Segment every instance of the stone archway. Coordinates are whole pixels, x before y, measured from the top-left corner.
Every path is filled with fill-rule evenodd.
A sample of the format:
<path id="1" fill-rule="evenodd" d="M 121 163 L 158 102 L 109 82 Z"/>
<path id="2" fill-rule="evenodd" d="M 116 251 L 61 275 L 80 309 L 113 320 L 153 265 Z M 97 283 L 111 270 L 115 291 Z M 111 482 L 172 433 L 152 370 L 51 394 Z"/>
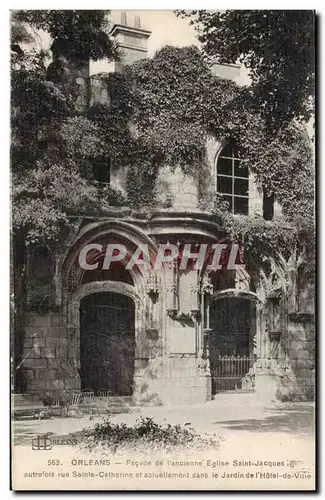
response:
<path id="1" fill-rule="evenodd" d="M 161 293 L 153 308 L 151 296 L 148 292 L 148 283 L 150 271 L 140 266 L 135 266 L 128 270 L 124 269 L 130 256 L 138 246 L 147 245 L 150 253 L 155 252 L 155 243 L 140 229 L 126 222 L 113 220 L 106 220 L 101 222 L 92 223 L 80 229 L 79 234 L 75 239 L 60 266 L 60 274 L 62 278 L 62 305 L 67 322 L 66 337 L 65 341 L 68 346 L 68 358 L 66 362 L 73 377 L 73 388 L 80 389 L 86 382 L 81 380 L 80 333 L 80 305 L 83 297 L 97 293 L 121 294 L 132 299 L 134 306 L 134 392 L 134 398 L 137 399 L 138 387 L 142 386 L 142 367 L 151 353 L 150 349 L 152 343 L 161 345 L 161 329 L 156 332 L 157 340 L 151 341 L 147 334 L 155 323 L 155 318 L 159 317 L 161 304 Z M 99 267 L 97 272 L 86 271 L 80 267 L 78 259 L 79 253 L 86 245 L 94 243 L 102 245 L 102 250 L 105 251 L 105 242 L 125 245 L 128 255 L 121 261 L 118 269 L 114 266 L 106 272 Z M 129 275 L 127 280 L 125 274 Z"/>

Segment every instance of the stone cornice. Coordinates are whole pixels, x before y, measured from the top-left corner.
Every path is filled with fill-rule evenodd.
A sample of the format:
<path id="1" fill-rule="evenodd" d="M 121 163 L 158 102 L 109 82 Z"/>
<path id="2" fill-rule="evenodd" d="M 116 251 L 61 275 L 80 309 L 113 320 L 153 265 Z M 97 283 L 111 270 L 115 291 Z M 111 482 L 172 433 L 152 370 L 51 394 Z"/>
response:
<path id="1" fill-rule="evenodd" d="M 161 235 L 163 240 L 167 236 L 173 237 L 179 235 L 185 235 L 211 239 L 219 241 L 220 237 L 224 237 L 225 233 L 221 226 L 212 220 L 214 217 L 211 213 L 205 212 L 179 212 L 161 211 L 153 213 L 146 213 L 138 211 L 124 210 L 117 210 L 112 213 L 110 218 L 108 215 L 95 217 L 95 216 L 83 217 L 86 224 L 82 227 L 78 237 L 82 234 L 87 232 L 97 226 L 101 226 L 105 222 L 118 222 L 139 229 L 148 235 L 158 239 Z"/>

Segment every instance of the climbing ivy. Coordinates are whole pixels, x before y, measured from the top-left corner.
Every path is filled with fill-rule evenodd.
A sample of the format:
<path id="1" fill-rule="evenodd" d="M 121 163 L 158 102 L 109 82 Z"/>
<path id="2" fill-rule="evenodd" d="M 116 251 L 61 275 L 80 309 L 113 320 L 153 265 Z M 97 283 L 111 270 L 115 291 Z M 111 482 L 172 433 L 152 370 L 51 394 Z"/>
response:
<path id="1" fill-rule="evenodd" d="M 235 140 L 250 168 L 267 193 L 274 193 L 284 210 L 285 222 L 268 224 L 264 220 L 234 217 L 229 214 L 225 205 L 218 205 L 222 223 L 229 234 L 249 246 L 260 248 L 258 241 L 264 241 L 264 251 L 274 248 L 279 244 L 285 248 L 289 243 L 288 222 L 293 228 L 293 235 L 299 234 L 297 219 L 305 235 L 314 226 L 312 158 L 308 138 L 302 126 L 292 123 L 269 137 L 263 116 L 255 105 L 248 88 L 238 86 L 234 82 L 214 76 L 197 47 L 178 48 L 167 46 L 157 52 L 153 58 L 139 61 L 125 68 L 122 74 L 113 73 L 104 77 L 110 98 L 108 104 L 91 106 L 86 116 L 74 111 L 72 97 L 45 80 L 45 69 L 42 59 L 36 61 L 31 71 L 25 71 L 22 60 L 13 71 L 14 93 L 14 117 L 13 170 L 18 173 L 14 188 L 14 223 L 16 227 L 27 226 L 34 241 L 41 236 L 57 237 L 62 226 L 68 225 L 70 214 L 101 213 L 102 209 L 112 204 L 129 204 L 132 208 L 146 207 L 150 210 L 156 207 L 156 181 L 160 166 L 179 167 L 187 174 L 198 173 L 200 178 L 206 176 L 207 161 L 206 154 L 207 137 L 213 136 L 220 141 Z M 96 155 L 110 157 L 112 168 L 127 167 L 127 201 L 118 193 L 109 193 L 98 190 L 92 180 L 91 165 Z M 35 110 L 28 105 L 23 114 L 19 108 L 22 94 L 28 84 L 34 94 L 33 101 L 39 103 L 40 114 L 35 117 Z M 43 101 L 39 99 L 40 90 L 44 95 Z M 57 110 L 54 118 L 51 110 Z M 24 125 L 28 119 L 28 130 Z M 22 156 L 19 151 L 28 152 Z"/>
<path id="2" fill-rule="evenodd" d="M 226 204 L 218 204 L 216 215 L 221 215 L 222 223 L 234 239 L 243 241 L 247 246 L 268 252 L 277 247 L 287 250 L 299 234 L 298 219 L 300 226 L 313 227 L 314 213 L 314 193 L 312 153 L 308 136 L 304 127 L 293 122 L 270 136 L 264 117 L 256 106 L 248 88 L 238 86 L 234 82 L 214 76 L 196 47 L 176 48 L 167 45 L 151 59 L 141 60 L 126 68 L 123 74 L 112 74 L 106 78 L 111 101 L 108 106 L 90 110 L 91 114 L 103 131 L 107 152 L 116 166 L 129 165 L 127 188 L 129 204 L 134 207 L 154 205 L 155 179 L 162 164 L 174 168 L 179 165 L 185 173 L 199 172 L 202 178 L 206 173 L 206 138 L 212 135 L 219 141 L 235 140 L 238 144 L 243 157 L 267 194 L 274 193 L 283 210 L 284 220 L 280 222 L 268 222 L 261 218 L 233 217 L 228 212 Z"/>

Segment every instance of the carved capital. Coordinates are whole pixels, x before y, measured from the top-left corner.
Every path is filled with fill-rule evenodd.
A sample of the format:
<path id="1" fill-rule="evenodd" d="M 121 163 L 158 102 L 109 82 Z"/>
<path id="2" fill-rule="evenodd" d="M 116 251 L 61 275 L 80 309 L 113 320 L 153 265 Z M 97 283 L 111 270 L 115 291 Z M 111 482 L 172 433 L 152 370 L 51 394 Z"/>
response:
<path id="1" fill-rule="evenodd" d="M 200 291 L 200 286 L 197 284 L 192 284 L 190 288 L 191 293 L 194 294 L 198 294 Z"/>

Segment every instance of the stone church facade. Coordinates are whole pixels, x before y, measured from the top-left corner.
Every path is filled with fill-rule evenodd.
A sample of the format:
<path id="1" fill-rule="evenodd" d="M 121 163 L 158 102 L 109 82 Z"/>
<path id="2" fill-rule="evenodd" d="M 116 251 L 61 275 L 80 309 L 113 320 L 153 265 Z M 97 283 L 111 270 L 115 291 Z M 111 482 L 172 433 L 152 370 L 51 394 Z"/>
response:
<path id="1" fill-rule="evenodd" d="M 262 269 L 248 267 L 239 259 L 234 269 L 226 269 L 210 272 L 205 264 L 199 271 L 193 266 L 181 271 L 177 261 L 164 266 L 161 272 L 136 266 L 128 271 L 125 267 L 126 260 L 107 270 L 101 268 L 85 270 L 77 262 L 81 251 L 88 244 L 101 244 L 104 252 L 106 243 L 123 244 L 131 255 L 138 246 L 147 245 L 152 255 L 157 252 L 158 245 L 172 243 L 181 248 L 186 244 L 191 244 L 193 253 L 199 244 L 213 245 L 225 241 L 225 236 L 212 214 L 211 207 L 202 203 L 202 187 L 195 175 L 185 175 L 180 168 L 161 167 L 157 180 L 157 209 L 150 214 L 125 207 L 114 207 L 102 217 L 85 217 L 77 220 L 69 235 L 54 248 L 39 246 L 29 251 L 27 270 L 27 309 L 18 330 L 23 332 L 23 340 L 17 341 L 22 362 L 16 390 L 31 393 L 58 393 L 63 390 L 108 389 L 116 396 L 132 396 L 138 402 L 156 404 L 194 404 L 206 402 L 223 391 L 255 391 L 258 397 L 269 399 L 282 398 L 311 399 L 314 392 L 314 373 L 315 341 L 313 289 L 304 279 L 304 271 L 294 257 L 283 265 L 273 262 L 271 274 L 266 276 Z M 271 219 L 281 215 L 281 208 L 275 201 L 268 205 L 254 176 L 243 167 L 239 172 L 235 144 L 221 144 L 211 136 L 206 143 L 209 170 L 205 190 L 224 194 L 234 214 L 259 215 Z M 115 70 L 120 72 L 125 64 L 147 56 L 146 44 L 151 32 L 142 28 L 139 20 L 129 23 L 124 19 L 114 26 L 112 34 L 124 52 L 124 57 Z M 100 74 L 89 77 L 89 67 L 73 68 L 82 88 L 87 88 L 88 104 L 110 100 Z M 126 192 L 126 171 L 112 170 L 105 183 Z M 213 71 L 223 77 L 236 78 L 239 69 L 235 66 L 216 66 Z"/>

